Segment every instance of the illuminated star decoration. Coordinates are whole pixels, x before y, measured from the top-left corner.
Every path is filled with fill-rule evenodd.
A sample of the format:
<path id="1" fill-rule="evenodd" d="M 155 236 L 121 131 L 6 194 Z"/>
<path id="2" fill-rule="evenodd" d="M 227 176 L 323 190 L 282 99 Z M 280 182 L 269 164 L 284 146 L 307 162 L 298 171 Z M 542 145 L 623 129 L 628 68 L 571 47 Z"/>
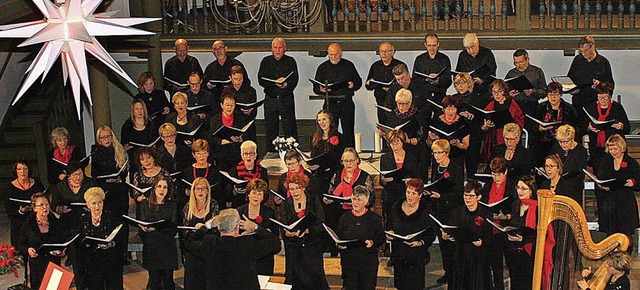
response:
<path id="1" fill-rule="evenodd" d="M 108 67 L 135 86 L 137 85 L 116 62 L 96 39 L 97 36 L 151 35 L 155 33 L 129 27 L 129 26 L 160 20 L 156 18 L 111 18 L 117 11 L 93 14 L 103 0 L 66 0 L 64 4 L 57 5 L 48 0 L 32 0 L 44 16 L 44 20 L 5 25 L 0 26 L 0 37 L 15 38 L 29 38 L 17 46 L 22 47 L 34 44 L 45 43 L 26 71 L 27 75 L 12 105 L 16 103 L 40 76 L 42 82 L 58 57 L 61 56 L 64 84 L 69 80 L 71 84 L 79 119 L 81 101 L 80 86 L 82 86 L 91 105 L 91 95 L 87 70 L 85 50 L 98 59 Z"/>

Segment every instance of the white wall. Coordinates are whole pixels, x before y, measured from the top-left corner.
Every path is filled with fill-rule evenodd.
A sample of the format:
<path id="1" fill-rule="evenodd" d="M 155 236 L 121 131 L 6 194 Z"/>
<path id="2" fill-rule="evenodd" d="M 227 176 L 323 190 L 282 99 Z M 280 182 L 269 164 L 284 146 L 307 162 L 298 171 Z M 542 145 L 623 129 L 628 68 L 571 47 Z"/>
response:
<path id="1" fill-rule="evenodd" d="M 640 99 L 637 92 L 640 88 L 638 69 L 640 68 L 640 51 L 629 50 L 623 51 L 604 51 L 598 51 L 608 58 L 611 63 L 616 84 L 615 95 L 623 95 L 622 101 L 631 120 L 640 120 Z M 327 58 L 314 57 L 305 52 L 287 52 L 287 54 L 295 58 L 298 64 L 300 79 L 298 86 L 295 91 L 296 101 L 296 116 L 300 119 L 313 119 L 316 113 L 322 106 L 322 101 L 308 101 L 308 95 L 313 93 L 308 77 L 313 79 L 317 66 Z M 373 94 L 362 87 L 353 98 L 356 104 L 356 132 L 363 132 L 363 149 L 373 149 L 373 129 L 376 121 Z M 532 64 L 542 67 L 548 82 L 552 76 L 566 75 L 570 66 L 573 57 L 563 55 L 563 51 L 555 50 L 530 50 L 529 52 Z M 238 58 L 246 67 L 253 85 L 258 91 L 258 99 L 265 98 L 262 89 L 257 83 L 257 73 L 260 61 L 269 52 L 242 53 Z M 343 57 L 354 63 L 362 78 L 366 78 L 370 64 L 379 58 L 374 52 L 351 52 L 345 51 Z M 504 76 L 513 67 L 512 60 L 512 50 L 507 51 L 494 51 L 498 67 L 497 76 Z M 417 51 L 400 51 L 395 53 L 395 57 L 407 63 L 411 70 L 414 58 L 423 52 Z M 199 60 L 204 69 L 214 58 L 211 53 L 190 53 Z M 442 51 L 451 59 L 452 65 L 455 68 L 459 51 Z M 164 53 L 163 62 L 170 57 L 172 53 Z M 258 118 L 263 118 L 262 109 L 258 114 Z M 456 91 L 451 87 L 448 92 L 453 93 Z M 570 96 L 565 96 L 566 101 L 570 101 Z"/>

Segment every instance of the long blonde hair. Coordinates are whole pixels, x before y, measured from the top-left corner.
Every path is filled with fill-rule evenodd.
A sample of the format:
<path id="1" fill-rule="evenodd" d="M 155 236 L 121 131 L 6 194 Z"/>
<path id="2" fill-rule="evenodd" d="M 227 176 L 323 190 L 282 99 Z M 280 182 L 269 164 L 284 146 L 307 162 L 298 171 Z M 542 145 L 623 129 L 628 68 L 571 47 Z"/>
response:
<path id="1" fill-rule="evenodd" d="M 191 188 L 191 193 L 189 199 L 188 205 L 188 209 L 186 215 L 186 220 L 191 220 L 195 213 L 197 205 L 195 194 L 195 189 L 197 185 L 206 185 L 207 191 L 205 206 L 205 216 L 209 214 L 211 203 L 211 189 L 208 180 L 202 177 L 197 177 L 193 182 Z"/>
<path id="2" fill-rule="evenodd" d="M 125 166 L 128 160 L 128 156 L 123 146 L 119 141 L 113 131 L 109 126 L 103 125 L 96 130 L 96 140 L 99 140 L 101 131 L 108 131 L 112 136 L 112 145 L 114 148 L 115 153 L 114 155 L 116 163 L 118 168 Z"/>

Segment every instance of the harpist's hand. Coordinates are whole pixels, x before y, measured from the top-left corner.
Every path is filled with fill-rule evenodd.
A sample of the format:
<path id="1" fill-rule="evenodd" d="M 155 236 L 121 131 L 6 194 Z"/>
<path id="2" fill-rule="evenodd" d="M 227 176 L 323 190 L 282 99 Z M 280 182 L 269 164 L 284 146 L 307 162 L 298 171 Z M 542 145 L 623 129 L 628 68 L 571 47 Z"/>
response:
<path id="1" fill-rule="evenodd" d="M 477 247 L 483 246 L 482 245 L 482 239 L 478 239 L 480 240 L 474 241 L 473 240 L 472 244 Z"/>
<path id="2" fill-rule="evenodd" d="M 581 274 L 583 278 L 587 278 L 592 273 L 592 269 L 593 268 L 589 267 L 584 269 L 581 271 Z"/>
<path id="3" fill-rule="evenodd" d="M 582 279 L 583 280 L 578 280 L 577 283 L 580 289 L 588 289 L 589 287 L 588 282 L 587 284 L 586 280 Z"/>
<path id="4" fill-rule="evenodd" d="M 365 240 L 366 248 L 370 248 L 372 247 L 374 243 L 373 244 L 373 240 Z"/>

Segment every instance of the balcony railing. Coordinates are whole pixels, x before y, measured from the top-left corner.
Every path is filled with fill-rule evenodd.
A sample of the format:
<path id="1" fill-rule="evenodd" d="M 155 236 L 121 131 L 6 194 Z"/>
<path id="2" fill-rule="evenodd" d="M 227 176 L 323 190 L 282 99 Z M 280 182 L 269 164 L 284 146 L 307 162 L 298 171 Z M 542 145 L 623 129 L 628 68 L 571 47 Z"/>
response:
<path id="1" fill-rule="evenodd" d="M 530 1 L 524 0 L 359 0 L 162 0 L 163 29 L 164 35 L 247 34 L 267 34 L 285 32 L 311 32 L 318 33 L 422 31 L 514 30 L 519 31 L 527 30 L 594 29 L 624 29 L 629 30 L 637 28 L 636 17 L 636 6 L 640 1 L 636 0 L 614 1 L 599 0 L 595 1 L 563 0 Z"/>

